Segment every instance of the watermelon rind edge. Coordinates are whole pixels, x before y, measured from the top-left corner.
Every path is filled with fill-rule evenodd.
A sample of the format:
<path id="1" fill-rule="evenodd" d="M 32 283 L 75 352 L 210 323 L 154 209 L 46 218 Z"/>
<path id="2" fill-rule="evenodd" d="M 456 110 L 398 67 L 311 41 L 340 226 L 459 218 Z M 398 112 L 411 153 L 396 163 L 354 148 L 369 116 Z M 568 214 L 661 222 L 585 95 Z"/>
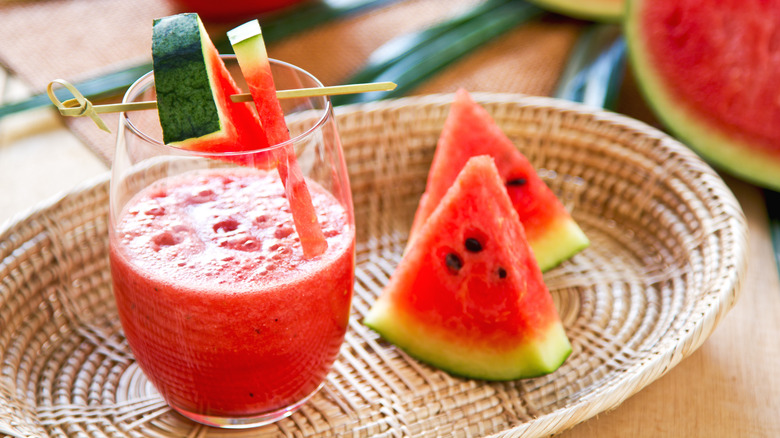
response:
<path id="1" fill-rule="evenodd" d="M 555 371 L 568 359 L 573 350 L 562 324 L 557 320 L 550 324 L 543 339 L 533 340 L 511 351 L 494 354 L 484 353 L 466 346 L 459 346 L 457 341 L 452 342 L 435 337 L 432 328 L 422 326 L 414 322 L 384 299 L 378 299 L 364 319 L 363 324 L 378 333 L 383 339 L 399 348 L 415 359 L 455 376 L 490 381 L 507 381 L 545 376 Z M 531 356 L 542 360 L 528 360 Z"/>
<path id="2" fill-rule="evenodd" d="M 163 142 L 186 148 L 190 144 L 206 139 L 218 137 L 225 128 L 223 112 L 215 100 L 213 91 L 217 86 L 214 82 L 214 76 L 205 44 L 208 35 L 200 19 L 193 13 L 184 13 L 154 20 L 152 44 L 152 50 L 159 117 L 163 132 Z M 193 25 L 197 28 L 185 33 L 182 29 Z M 198 71 L 193 75 L 193 69 Z"/>
<path id="3" fill-rule="evenodd" d="M 565 217 L 561 217 L 548 227 L 544 235 L 537 236 L 530 242 L 533 253 L 541 270 L 547 272 L 582 251 L 590 245 L 590 241 L 574 219 L 567 214 Z M 560 244 L 563 242 L 567 244 Z"/>
<path id="4" fill-rule="evenodd" d="M 641 0 L 628 1 L 624 30 L 629 50 L 629 58 L 641 92 L 657 117 L 675 137 L 690 148 L 706 161 L 718 168 L 737 177 L 757 185 L 775 190 L 780 190 L 780 158 L 757 149 L 741 140 L 730 137 L 713 124 L 702 123 L 694 113 L 671 95 L 660 77 L 653 68 L 642 40 L 638 23 Z"/>
<path id="5" fill-rule="evenodd" d="M 606 23 L 618 23 L 622 20 L 624 12 L 624 2 L 620 2 L 593 0 L 528 0 L 533 3 L 547 10 L 574 18 Z"/>

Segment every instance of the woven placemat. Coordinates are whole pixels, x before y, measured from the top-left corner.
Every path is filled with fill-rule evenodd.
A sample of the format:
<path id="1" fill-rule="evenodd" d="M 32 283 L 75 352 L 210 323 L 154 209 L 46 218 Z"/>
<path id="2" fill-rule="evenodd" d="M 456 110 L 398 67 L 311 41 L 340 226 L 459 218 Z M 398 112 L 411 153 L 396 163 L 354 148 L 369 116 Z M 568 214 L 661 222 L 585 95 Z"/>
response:
<path id="1" fill-rule="evenodd" d="M 34 91 L 41 91 L 54 78 L 63 78 L 74 81 L 150 59 L 152 18 L 179 12 L 170 2 L 157 0 L 49 0 L 0 3 L 0 62 L 29 84 Z M 462 86 L 470 91 L 509 92 L 545 96 L 552 92 L 563 64 L 583 23 L 551 16 L 532 24 L 521 26 L 468 55 L 412 92 L 413 95 L 448 92 Z M 319 26 L 269 46 L 269 56 L 306 68 L 328 86 L 342 83 L 365 62 L 372 51 L 395 36 L 423 28 L 457 14 L 480 0 L 399 0 L 386 6 Z M 114 137 L 97 129 L 92 122 L 85 118 L 66 120 L 72 131 L 108 165 L 113 160 Z M 113 131 L 119 118 L 112 113 L 102 116 Z M 214 36 L 224 32 L 224 25 L 209 25 Z"/>
<path id="2" fill-rule="evenodd" d="M 12 436 L 159 436 L 485 436 L 540 437 L 558 433 L 613 407 L 664 374 L 700 346 L 734 304 L 746 269 L 747 227 L 739 205 L 721 179 L 684 146 L 652 128 L 628 118 L 546 98 L 477 93 L 473 96 L 486 107 L 565 203 L 593 243 L 588 249 L 544 275 L 573 345 L 573 353 L 558 371 L 540 378 L 497 383 L 457 378 L 413 360 L 361 324 L 361 320 L 400 260 L 405 241 L 452 95 L 433 95 L 341 108 L 339 124 L 352 186 L 359 243 L 353 313 L 341 354 L 321 391 L 291 417 L 260 429 L 226 432 L 194 424 L 170 410 L 137 368 L 121 331 L 111 293 L 107 255 L 108 185 L 107 175 L 14 219 L 0 235 L 0 433 Z"/>

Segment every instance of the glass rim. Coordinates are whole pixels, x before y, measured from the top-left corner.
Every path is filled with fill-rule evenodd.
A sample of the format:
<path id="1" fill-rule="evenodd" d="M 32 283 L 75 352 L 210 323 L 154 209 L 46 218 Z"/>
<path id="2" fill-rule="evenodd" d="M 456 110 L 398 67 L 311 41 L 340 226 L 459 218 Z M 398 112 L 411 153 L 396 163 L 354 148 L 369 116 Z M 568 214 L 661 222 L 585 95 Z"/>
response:
<path id="1" fill-rule="evenodd" d="M 324 125 L 327 120 L 331 116 L 333 108 L 329 95 L 313 96 L 324 98 L 325 106 L 317 111 L 322 113 L 315 123 L 298 135 L 283 142 L 255 149 L 250 149 L 238 151 L 225 151 L 221 152 L 199 151 L 179 147 L 164 143 L 159 139 L 153 137 L 137 127 L 130 119 L 127 111 L 120 112 L 120 121 L 124 126 L 119 127 L 120 132 L 125 125 L 129 130 L 142 139 L 154 145 L 168 148 L 185 153 L 195 153 L 199 156 L 208 157 L 216 157 L 244 155 L 266 152 L 297 143 Z M 321 81 L 315 76 L 302 68 L 290 63 L 272 58 L 268 58 L 271 63 L 290 68 L 312 79 L 318 89 L 324 87 Z M 130 85 L 123 96 L 122 103 L 132 103 L 128 99 L 133 90 L 153 78 L 154 70 L 144 74 Z M 221 59 L 236 59 L 235 55 L 229 54 L 220 54 Z"/>

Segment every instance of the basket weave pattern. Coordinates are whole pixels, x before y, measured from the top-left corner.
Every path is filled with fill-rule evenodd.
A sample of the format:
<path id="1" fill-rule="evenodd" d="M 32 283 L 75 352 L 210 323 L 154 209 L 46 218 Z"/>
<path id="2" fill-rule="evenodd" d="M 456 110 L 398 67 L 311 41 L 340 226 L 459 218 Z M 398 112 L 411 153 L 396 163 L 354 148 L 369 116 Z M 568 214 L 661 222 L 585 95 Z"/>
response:
<path id="1" fill-rule="evenodd" d="M 245 431 L 222 431 L 194 424 L 171 411 L 138 369 L 122 334 L 114 306 L 107 257 L 108 186 L 107 175 L 14 220 L 0 234 L 0 435 L 19 436 L 333 436 L 450 436 L 544 436 L 560 432 L 618 404 L 660 376 L 701 345 L 735 301 L 746 268 L 746 222 L 737 201 L 716 174 L 680 144 L 645 125 L 627 118 L 545 98 L 474 93 L 567 205 L 592 242 L 591 247 L 544 275 L 573 344 L 573 354 L 557 372 L 541 378 L 495 383 L 456 378 L 415 361 L 382 340 L 359 322 L 397 265 L 452 96 L 433 95 L 341 108 L 337 117 L 350 174 L 358 233 L 356 287 L 350 326 L 340 356 L 321 391 L 291 417 L 263 428 Z"/>

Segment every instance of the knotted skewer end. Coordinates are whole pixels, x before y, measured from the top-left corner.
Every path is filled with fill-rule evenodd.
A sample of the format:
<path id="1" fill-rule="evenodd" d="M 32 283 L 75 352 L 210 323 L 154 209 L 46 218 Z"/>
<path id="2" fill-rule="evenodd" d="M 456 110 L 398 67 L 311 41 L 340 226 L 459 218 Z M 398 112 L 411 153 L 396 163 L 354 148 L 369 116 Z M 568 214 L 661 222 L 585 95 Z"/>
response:
<path id="1" fill-rule="evenodd" d="M 67 81 L 60 79 L 56 79 L 48 84 L 47 89 L 47 93 L 51 101 L 58 109 L 61 114 L 67 116 L 89 116 L 97 126 L 102 130 L 110 133 L 111 132 L 105 123 L 99 116 L 93 105 L 77 88 Z M 71 92 L 74 97 L 64 101 L 60 101 L 54 93 L 54 86 L 56 83 L 61 85 Z"/>

